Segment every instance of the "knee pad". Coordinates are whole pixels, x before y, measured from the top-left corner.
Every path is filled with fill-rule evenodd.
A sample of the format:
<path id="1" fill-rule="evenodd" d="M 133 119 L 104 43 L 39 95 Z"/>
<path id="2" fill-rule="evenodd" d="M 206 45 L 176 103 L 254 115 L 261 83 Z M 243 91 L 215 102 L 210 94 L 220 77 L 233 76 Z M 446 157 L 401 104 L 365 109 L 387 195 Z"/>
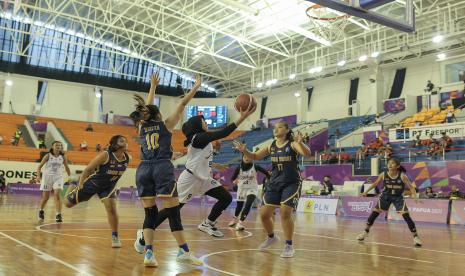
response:
<path id="1" fill-rule="evenodd" d="M 166 209 L 168 213 L 168 216 L 170 228 L 171 232 L 180 231 L 184 230 L 183 229 L 180 212 L 180 206 L 174 206 L 176 207 L 166 208 Z"/>
<path id="2" fill-rule="evenodd" d="M 144 208 L 145 213 L 145 217 L 143 225 L 143 229 L 150 229 L 154 230 L 156 225 L 156 222 L 158 214 L 158 209 L 156 205 L 154 205 L 154 206 L 146 208 Z"/>

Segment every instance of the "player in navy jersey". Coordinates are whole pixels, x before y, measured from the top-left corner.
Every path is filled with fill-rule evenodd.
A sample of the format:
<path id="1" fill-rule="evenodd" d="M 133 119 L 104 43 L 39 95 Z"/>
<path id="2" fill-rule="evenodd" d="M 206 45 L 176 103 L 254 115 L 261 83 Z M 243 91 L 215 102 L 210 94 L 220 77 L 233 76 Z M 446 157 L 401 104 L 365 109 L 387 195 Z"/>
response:
<path id="1" fill-rule="evenodd" d="M 73 207 L 81 202 L 88 201 L 93 195 L 97 194 L 105 206 L 109 223 L 112 231 L 112 248 L 118 248 L 122 246 L 118 236 L 118 217 L 115 197 L 115 193 L 118 181 L 124 173 L 132 157 L 127 154 L 127 138 L 121 135 L 116 135 L 111 138 L 108 149 L 98 154 L 87 166 L 84 170 L 80 178 L 78 187 L 73 188 L 69 187 L 67 195 L 65 197 L 65 206 L 69 208 Z"/>
<path id="2" fill-rule="evenodd" d="M 414 245 L 418 247 L 422 245 L 421 241 L 418 236 L 415 224 L 409 214 L 408 209 L 405 203 L 403 194 L 406 186 L 409 188 L 412 197 L 415 198 L 416 194 L 415 185 L 412 184 L 406 174 L 406 170 L 400 164 L 399 160 L 392 158 L 387 161 L 388 169 L 379 175 L 377 179 L 361 196 L 365 196 L 373 189 L 383 182 L 384 186 L 377 204 L 373 210 L 367 221 L 367 225 L 365 229 L 357 238 L 359 241 L 363 241 L 368 235 L 370 229 L 381 212 L 388 211 L 391 204 L 393 204 L 397 212 L 401 214 L 406 222 L 413 236 L 414 241 Z"/>
<path id="3" fill-rule="evenodd" d="M 301 180 L 297 156 L 302 155 L 309 158 L 311 154 L 309 147 L 303 143 L 302 136 L 299 132 L 294 136 L 291 130 L 286 122 L 280 122 L 275 125 L 273 132 L 275 138 L 270 146 L 253 153 L 247 150 L 246 145 L 238 141 L 233 142 L 237 149 L 250 159 L 255 160 L 262 159 L 269 155 L 271 156 L 272 170 L 270 180 L 263 197 L 263 205 L 260 210 L 261 221 L 268 236 L 266 240 L 260 245 L 260 250 L 265 250 L 279 239 L 274 233 L 274 225 L 273 214 L 276 208 L 280 208 L 281 222 L 285 238 L 285 245 L 280 257 L 293 257 L 294 253 L 294 249 L 292 243 L 294 228 L 294 222 L 292 216 L 293 211 L 297 204 L 300 193 Z"/>
<path id="4" fill-rule="evenodd" d="M 181 220 L 179 202 L 173 165 L 171 161 L 172 153 L 171 139 L 173 130 L 181 118 L 184 108 L 195 95 L 201 84 L 201 79 L 198 75 L 194 86 L 183 98 L 171 115 L 164 120 L 157 105 L 152 105 L 158 80 L 158 75 L 154 74 L 151 79 L 151 86 L 146 103 L 140 96 L 134 96 L 137 101 L 136 110 L 130 116 L 134 121 L 139 130 L 139 135 L 141 143 L 141 163 L 137 169 L 136 176 L 136 182 L 138 193 L 145 211 L 145 217 L 143 225 L 143 231 L 138 231 L 135 245 L 139 244 L 139 240 L 144 240 L 145 247 L 144 266 L 158 266 L 153 251 L 153 240 L 158 214 L 158 208 L 155 201 L 156 197 L 161 199 L 168 216 L 171 231 L 179 246 L 177 261 L 201 266 L 204 263 L 191 253 L 184 237 Z"/>

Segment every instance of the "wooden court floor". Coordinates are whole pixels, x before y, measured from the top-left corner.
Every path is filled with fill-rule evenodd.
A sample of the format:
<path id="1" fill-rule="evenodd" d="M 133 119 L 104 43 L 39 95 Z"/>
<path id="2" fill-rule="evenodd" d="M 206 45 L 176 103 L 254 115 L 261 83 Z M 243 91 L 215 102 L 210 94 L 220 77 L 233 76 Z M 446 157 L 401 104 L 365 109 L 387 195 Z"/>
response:
<path id="1" fill-rule="evenodd" d="M 166 224 L 156 233 L 155 254 L 159 263 L 159 268 L 146 268 L 142 265 L 143 257 L 134 251 L 133 244 L 136 229 L 140 227 L 143 219 L 143 211 L 137 201 L 118 201 L 123 248 L 113 250 L 110 245 L 110 231 L 107 224 L 104 208 L 98 200 L 94 199 L 75 208 L 63 210 L 64 223 L 58 225 L 54 223 L 53 202 L 49 202 L 46 211 L 46 221 L 40 226 L 36 219 L 38 196 L 4 195 L 0 200 L 0 275 L 247 275 L 455 275 L 465 275 L 465 228 L 431 224 L 416 224 L 424 245 L 421 249 L 413 248 L 413 242 L 407 227 L 402 223 L 386 222 L 379 217 L 366 242 L 360 243 L 354 240 L 365 224 L 363 220 L 341 218 L 333 216 L 302 214 L 296 214 L 295 256 L 292 260 L 279 258 L 282 244 L 277 245 L 267 253 L 255 250 L 266 236 L 261 228 L 254 209 L 246 223 L 246 231 L 239 233 L 226 228 L 232 213 L 232 208 L 220 218 L 220 227 L 225 233 L 224 238 L 212 238 L 197 230 L 197 225 L 207 214 L 208 208 L 197 205 L 185 206 L 181 212 L 191 249 L 206 262 L 202 268 L 175 263 L 177 247 Z"/>

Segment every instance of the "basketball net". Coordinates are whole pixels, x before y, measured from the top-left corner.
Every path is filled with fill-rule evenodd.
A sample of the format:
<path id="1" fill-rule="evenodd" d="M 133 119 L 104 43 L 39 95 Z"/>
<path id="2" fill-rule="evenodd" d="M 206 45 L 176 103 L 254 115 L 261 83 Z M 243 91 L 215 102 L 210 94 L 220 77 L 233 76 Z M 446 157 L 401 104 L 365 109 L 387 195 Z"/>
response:
<path id="1" fill-rule="evenodd" d="M 309 18 L 312 24 L 316 27 L 320 34 L 327 39 L 332 40 L 339 38 L 344 35 L 344 30 L 349 22 L 350 15 L 339 12 L 325 7 L 317 4 L 313 4 L 306 9 L 306 14 Z"/>

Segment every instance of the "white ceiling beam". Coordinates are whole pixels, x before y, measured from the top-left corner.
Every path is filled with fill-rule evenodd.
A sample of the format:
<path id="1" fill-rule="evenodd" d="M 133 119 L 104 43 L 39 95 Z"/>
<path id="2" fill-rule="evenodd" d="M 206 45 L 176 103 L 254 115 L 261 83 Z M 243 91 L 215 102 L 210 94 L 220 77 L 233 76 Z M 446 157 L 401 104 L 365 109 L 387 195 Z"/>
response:
<path id="1" fill-rule="evenodd" d="M 215 32 L 220 33 L 233 39 L 239 42 L 258 48 L 286 57 L 288 57 L 287 54 L 255 42 L 248 39 L 244 37 L 240 37 L 236 35 L 201 21 L 191 16 L 182 13 L 175 9 L 164 7 L 163 4 L 155 1 L 150 4 L 155 5 L 163 8 L 172 13 L 168 13 L 161 11 L 156 11 L 159 12 L 165 13 L 166 16 L 172 17 L 176 19 L 181 21 L 195 24 L 201 27 L 209 30 Z M 151 7 L 146 6 L 147 9 Z"/>
<path id="2" fill-rule="evenodd" d="M 273 18 L 276 24 L 283 26 L 287 29 L 317 42 L 325 46 L 331 46 L 331 42 L 324 38 L 319 36 L 312 32 L 295 25 L 287 23 L 287 22 L 278 18 Z M 249 9 L 241 9 L 236 5 L 231 5 L 231 3 L 235 3 L 235 1 L 229 0 L 213 0 L 214 2 L 230 9 L 241 14 L 243 16 L 252 21 L 257 22 L 260 20 L 254 12 L 253 15 Z"/>

